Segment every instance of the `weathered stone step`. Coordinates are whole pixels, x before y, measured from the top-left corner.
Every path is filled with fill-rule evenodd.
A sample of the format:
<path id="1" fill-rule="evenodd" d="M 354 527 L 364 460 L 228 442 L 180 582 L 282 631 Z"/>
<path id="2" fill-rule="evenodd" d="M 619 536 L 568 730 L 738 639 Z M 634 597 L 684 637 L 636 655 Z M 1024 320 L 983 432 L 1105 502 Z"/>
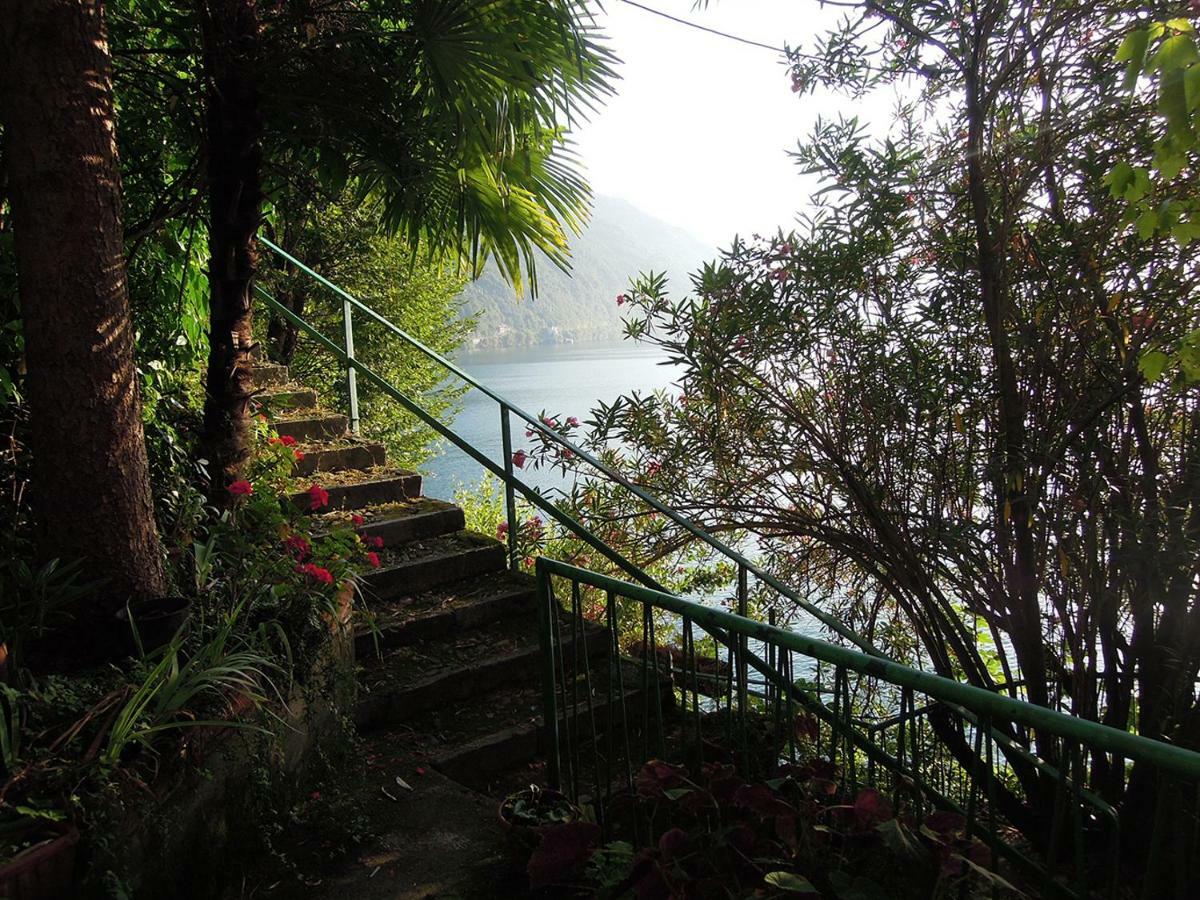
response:
<path id="1" fill-rule="evenodd" d="M 339 414 L 324 413 L 298 418 L 277 419 L 273 424 L 276 431 L 280 436 L 290 436 L 299 442 L 318 441 L 328 438 L 337 438 L 346 434 L 348 423 L 347 417 Z"/>
<path id="2" fill-rule="evenodd" d="M 310 475 L 315 472 L 336 472 L 351 469 L 365 470 L 383 465 L 386 459 L 386 451 L 382 444 L 368 442 L 339 445 L 304 444 L 297 448 L 303 453 L 303 459 L 297 460 L 293 468 L 293 473 L 298 476 Z"/>
<path id="3" fill-rule="evenodd" d="M 450 708 L 450 704 L 486 693 L 504 685 L 536 677 L 540 658 L 536 616 L 528 614 L 506 620 L 486 629 L 476 629 L 458 634 L 447 640 L 433 641 L 386 651 L 382 659 L 366 665 L 361 677 L 355 719 L 360 728 L 375 728 L 402 722 L 435 707 Z M 598 656 L 607 652 L 610 639 L 605 629 L 590 625 L 586 632 L 586 643 L 589 656 Z M 571 654 L 575 645 L 570 635 L 564 635 L 564 652 Z"/>
<path id="4" fill-rule="evenodd" d="M 381 516 L 369 518 L 358 530 L 365 538 L 381 538 L 386 549 L 410 542 L 452 534 L 465 529 L 465 517 L 462 509 L 452 504 L 430 498 L 421 497 L 406 505 L 406 509 L 395 509 Z"/>
<path id="5" fill-rule="evenodd" d="M 550 748 L 549 734 L 545 728 L 540 683 L 513 685 L 480 699 L 454 705 L 452 714 L 441 716 L 434 724 L 425 721 L 439 713 L 433 712 L 411 724 L 415 732 L 433 731 L 438 744 L 429 748 L 430 766 L 467 786 L 485 793 L 492 788 L 497 775 L 545 756 Z M 623 681 L 611 677 L 607 660 L 601 659 L 592 672 L 591 705 L 581 685 L 577 699 L 571 696 L 558 711 L 560 735 L 570 728 L 578 741 L 598 737 L 599 760 L 602 766 L 609 750 L 607 735 L 612 730 L 612 758 L 607 760 L 612 778 L 624 770 L 624 746 L 626 729 L 640 750 L 640 737 L 645 720 L 647 697 L 653 702 L 654 694 L 645 692 L 636 667 L 625 664 Z M 659 680 L 659 699 L 665 716 L 675 702 L 669 681 Z M 588 773 L 594 758 L 585 746 L 588 757 Z"/>
<path id="6" fill-rule="evenodd" d="M 412 542 L 381 551 L 381 567 L 363 577 L 364 589 L 376 598 L 384 600 L 415 594 L 468 578 L 505 570 L 506 560 L 504 546 L 493 539 L 467 530 L 451 535 Z"/>
<path id="7" fill-rule="evenodd" d="M 271 364 L 257 365 L 251 367 L 251 384 L 256 389 L 266 388 L 285 385 L 289 382 L 289 372 L 287 366 Z"/>
<path id="8" fill-rule="evenodd" d="M 398 603 L 382 604 L 371 610 L 371 623 L 361 622 L 356 628 L 356 654 L 359 659 L 367 659 L 380 650 L 436 639 L 505 619 L 530 613 L 535 609 L 534 579 L 518 572 L 488 575 L 417 595 Z"/>
<path id="9" fill-rule="evenodd" d="M 286 386 L 276 390 L 271 390 L 258 395 L 255 399 L 264 409 L 277 413 L 303 409 L 310 409 L 316 407 L 318 399 L 316 390 L 304 387 Z"/>
<path id="10" fill-rule="evenodd" d="M 379 467 L 364 471 L 350 470 L 339 473 L 327 473 L 338 477 L 332 479 L 315 476 L 293 479 L 293 490 L 289 494 L 291 502 L 307 512 L 311 510 L 309 489 L 314 482 L 329 493 L 329 503 L 322 509 L 311 511 L 354 510 L 376 505 L 408 500 L 419 496 L 421 491 L 421 476 L 407 470 Z"/>

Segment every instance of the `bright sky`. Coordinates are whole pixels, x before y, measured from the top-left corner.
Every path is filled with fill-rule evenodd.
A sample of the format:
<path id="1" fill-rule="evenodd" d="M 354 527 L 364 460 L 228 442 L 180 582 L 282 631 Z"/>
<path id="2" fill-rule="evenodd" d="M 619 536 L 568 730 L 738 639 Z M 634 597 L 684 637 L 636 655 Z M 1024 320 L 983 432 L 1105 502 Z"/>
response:
<path id="1" fill-rule="evenodd" d="M 782 55 L 688 28 L 616 0 L 605 0 L 606 12 L 598 15 L 622 64 L 617 96 L 576 136 L 594 190 L 623 198 L 654 216 L 687 229 L 715 247 L 727 246 L 734 233 L 771 233 L 779 226 L 787 228 L 813 188 L 786 154 L 809 129 L 818 116 L 852 112 L 845 97 L 793 95 Z M 726 32 L 774 46 L 813 46 L 813 35 L 836 21 L 836 12 L 821 9 L 815 0 L 723 0 L 693 11 L 693 0 L 638 0 L 645 5 Z M 868 105 L 875 114 L 886 114 L 888 103 L 876 101 Z"/>

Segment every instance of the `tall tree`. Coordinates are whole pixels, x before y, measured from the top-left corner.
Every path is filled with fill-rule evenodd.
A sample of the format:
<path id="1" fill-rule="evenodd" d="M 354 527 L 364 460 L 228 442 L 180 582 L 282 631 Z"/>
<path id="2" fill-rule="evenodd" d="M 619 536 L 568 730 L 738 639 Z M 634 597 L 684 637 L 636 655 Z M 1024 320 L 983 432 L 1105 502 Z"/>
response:
<path id="1" fill-rule="evenodd" d="M 155 595 L 164 589 L 164 573 L 150 490 L 127 293 L 110 63 L 102 0 L 1 0 L 0 5 L 0 110 L 3 114 L 9 199 L 11 203 L 27 366 L 27 393 L 32 413 L 31 440 L 41 555 L 88 558 L 96 574 L 108 577 L 112 597 Z"/>
<path id="2" fill-rule="evenodd" d="M 1195 296 L 1200 279 L 1190 213 L 1198 185 L 1194 177 L 1174 187 L 1178 208 L 1165 229 L 1135 227 L 1111 175 L 1161 159 L 1162 133 L 1150 84 L 1126 93 L 1118 48 L 1145 24 L 1144 13 L 1123 2 L 1050 5 L 1005 0 L 948 3 L 873 0 L 855 5 L 813 55 L 795 54 L 792 75 L 798 92 L 821 82 L 856 94 L 905 78 L 907 93 L 886 138 L 873 139 L 857 120 L 820 121 L 795 155 L 823 183 L 795 233 L 734 243 L 723 259 L 698 274 L 695 297 L 670 299 L 660 280 L 646 279 L 631 292 L 630 332 L 660 346 L 682 365 L 686 398 L 629 396 L 596 415 L 601 434 L 620 446 L 631 472 L 709 526 L 757 533 L 777 572 L 892 654 L 953 677 L 1158 739 L 1200 747 L 1200 395 L 1195 384 L 1148 379 L 1140 354 L 1200 328 Z M 1090 754 L 1088 784 L 1136 821 L 1145 811 L 1148 772 Z M 1028 814 L 1053 798 L 1037 771 L 1014 768 L 1030 804 L 1004 813 L 1045 834 L 1046 818 Z M 1053 763 L 1061 751 L 1043 736 L 1013 730 L 1011 737 Z M 1168 19 L 1175 4 L 1151 4 L 1149 14 Z"/>
<path id="3" fill-rule="evenodd" d="M 253 342 L 251 284 L 256 262 L 255 236 L 260 223 L 262 207 L 262 117 L 259 105 L 258 78 L 260 27 L 256 0 L 199 0 L 199 9 L 207 90 L 207 127 L 206 138 L 209 216 L 210 341 L 204 414 L 205 451 L 210 461 L 213 486 L 217 495 L 234 476 L 247 456 L 247 410 L 252 391 L 249 352 Z"/>

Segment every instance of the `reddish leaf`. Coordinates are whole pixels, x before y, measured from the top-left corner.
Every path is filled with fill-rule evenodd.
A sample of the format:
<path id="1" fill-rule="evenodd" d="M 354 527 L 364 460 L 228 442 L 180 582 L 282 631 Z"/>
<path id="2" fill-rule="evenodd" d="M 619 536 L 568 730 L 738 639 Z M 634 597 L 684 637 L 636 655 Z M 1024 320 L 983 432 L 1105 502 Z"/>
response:
<path id="1" fill-rule="evenodd" d="M 587 862 L 600 839 L 600 829 L 596 824 L 584 822 L 574 822 L 541 828 L 541 841 L 530 858 L 527 869 L 531 887 L 540 888 L 570 883 L 581 875 Z"/>
<path id="2" fill-rule="evenodd" d="M 965 834 L 966 821 L 962 814 L 945 810 L 932 813 L 925 818 L 923 824 L 930 831 L 944 839 L 948 839 Z"/>
<path id="3" fill-rule="evenodd" d="M 862 828 L 866 829 L 893 818 L 894 814 L 891 802 L 876 790 L 872 788 L 863 788 L 855 798 L 854 807 L 858 824 Z"/>
<path id="4" fill-rule="evenodd" d="M 658 845 L 659 851 L 664 861 L 670 862 L 685 851 L 688 841 L 688 834 L 679 828 L 673 828 L 662 834 Z"/>

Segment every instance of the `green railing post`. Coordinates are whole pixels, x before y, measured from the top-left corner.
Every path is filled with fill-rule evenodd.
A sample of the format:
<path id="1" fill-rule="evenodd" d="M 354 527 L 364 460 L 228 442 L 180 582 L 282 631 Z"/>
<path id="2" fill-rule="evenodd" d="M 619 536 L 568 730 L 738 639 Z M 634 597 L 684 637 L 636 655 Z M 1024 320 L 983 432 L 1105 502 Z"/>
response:
<path id="1" fill-rule="evenodd" d="M 517 518 L 515 498 L 510 408 L 502 402 L 500 408 L 502 442 L 505 477 L 504 481 L 507 529 L 507 541 L 510 571 L 518 571 Z"/>
<path id="2" fill-rule="evenodd" d="M 354 361 L 355 355 L 353 328 L 353 307 L 348 299 L 343 299 L 343 315 L 344 349 L 347 360 L 346 375 L 349 403 L 349 426 L 352 433 L 358 435 L 360 431 L 360 425 L 356 369 L 350 361 Z"/>
<path id="3" fill-rule="evenodd" d="M 739 709 L 742 715 L 746 714 L 748 703 L 748 668 L 747 664 L 748 642 L 747 636 L 743 634 L 738 636 L 738 658 L 737 662 L 738 696 Z M 738 571 L 737 604 L 737 614 L 742 617 L 748 617 L 748 572 L 745 566 L 739 564 Z"/>
<path id="4" fill-rule="evenodd" d="M 542 666 L 543 713 L 547 745 L 546 755 L 547 763 L 547 780 L 550 787 L 556 790 L 562 790 L 561 775 L 559 721 L 557 712 L 556 677 L 553 637 L 554 609 L 550 582 L 551 576 L 549 571 L 543 564 L 543 558 L 539 558 L 535 566 L 539 623 L 539 638 Z"/>

